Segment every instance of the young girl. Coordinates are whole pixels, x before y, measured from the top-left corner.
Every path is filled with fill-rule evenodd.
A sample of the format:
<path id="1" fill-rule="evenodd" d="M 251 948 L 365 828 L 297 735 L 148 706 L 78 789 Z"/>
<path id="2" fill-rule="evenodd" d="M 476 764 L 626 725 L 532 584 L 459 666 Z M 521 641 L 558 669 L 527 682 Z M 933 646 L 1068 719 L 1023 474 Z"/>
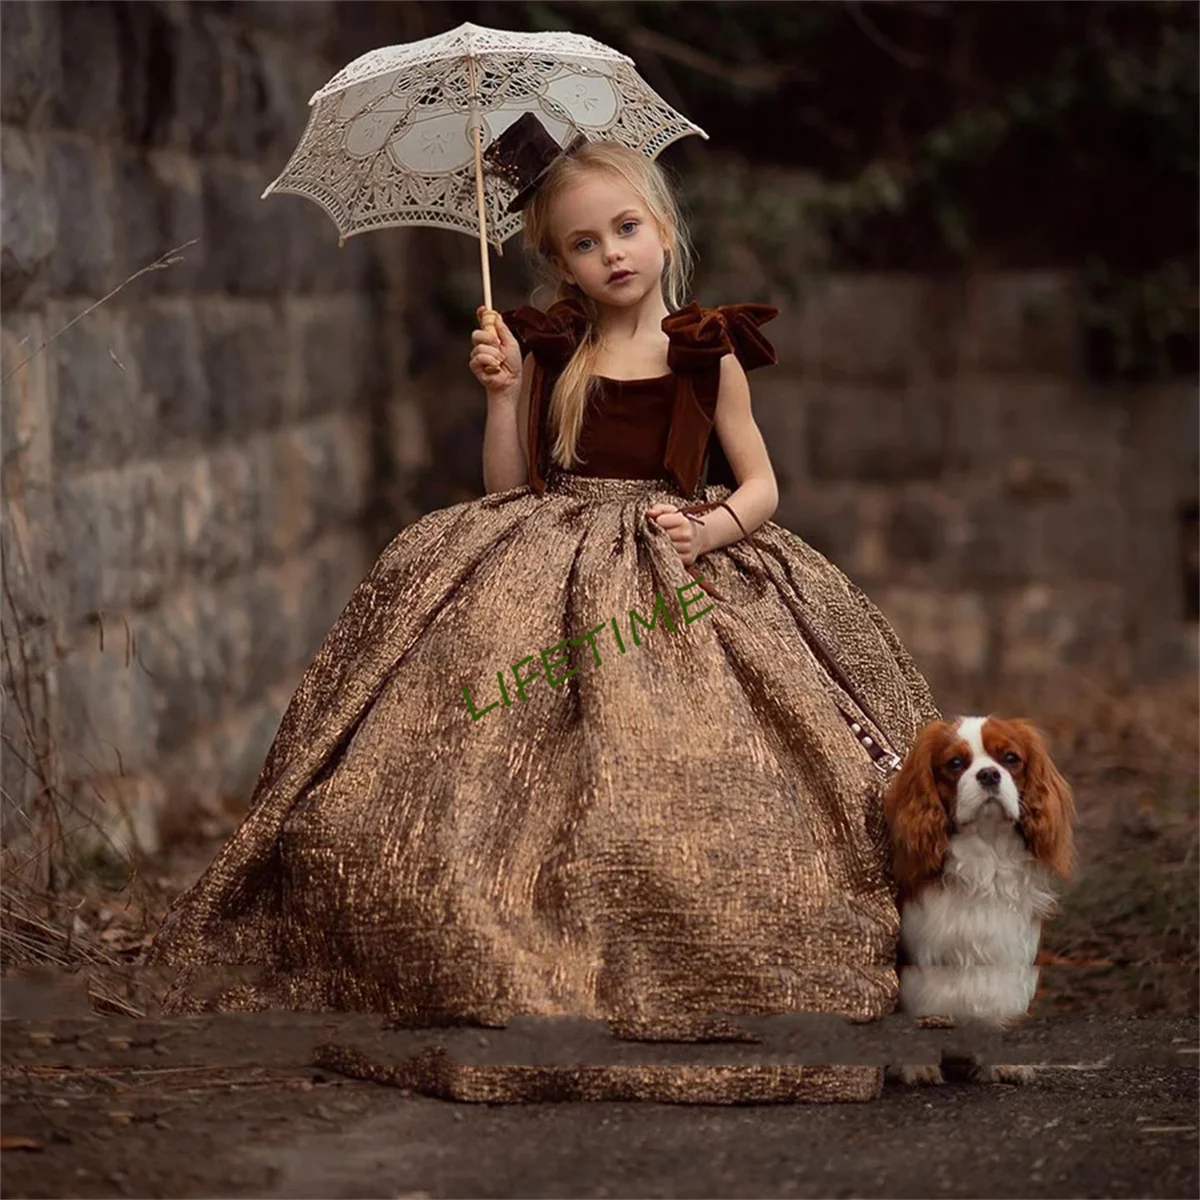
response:
<path id="1" fill-rule="evenodd" d="M 758 327 L 775 313 L 758 305 L 681 308 L 689 258 L 685 230 L 658 165 L 616 144 L 594 143 L 552 157 L 524 208 L 527 244 L 557 283 L 559 300 L 546 313 L 524 307 L 474 333 L 470 367 L 487 393 L 483 499 L 428 514 L 395 537 L 353 596 L 299 685 L 268 756 L 247 819 L 197 885 L 175 904 L 154 947 L 154 960 L 185 965 L 167 1006 L 381 1010 L 405 1025 L 502 1024 L 519 1013 L 607 1019 L 632 1036 L 696 1036 L 710 1015 L 818 1010 L 869 1020 L 893 1010 L 898 919 L 887 867 L 878 763 L 901 754 L 935 711 L 928 689 L 882 615 L 834 566 L 770 518 L 777 504 L 776 478 L 751 410 L 746 370 L 776 361 Z M 470 1098 L 633 1098 L 687 1100 L 863 1099 L 878 1093 L 876 1067 L 662 1066 L 522 1069 L 441 1064 L 437 1094 Z M 256 965 L 254 981 L 204 999 L 198 969 L 231 962 Z"/>

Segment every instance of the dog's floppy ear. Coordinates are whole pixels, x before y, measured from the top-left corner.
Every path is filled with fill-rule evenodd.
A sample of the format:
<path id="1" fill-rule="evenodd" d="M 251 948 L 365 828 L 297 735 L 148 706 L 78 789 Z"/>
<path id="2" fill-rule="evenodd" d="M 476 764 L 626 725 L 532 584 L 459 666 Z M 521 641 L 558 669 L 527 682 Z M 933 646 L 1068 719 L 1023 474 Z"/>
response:
<path id="1" fill-rule="evenodd" d="M 1031 853 L 1053 872 L 1065 880 L 1070 880 L 1074 874 L 1075 856 L 1073 829 L 1075 818 L 1075 803 L 1072 789 L 1053 762 L 1043 737 L 1037 729 L 1026 721 L 1013 721 L 1012 725 L 1023 744 L 1026 762 L 1025 786 L 1022 790 L 1020 828 Z"/>
<path id="2" fill-rule="evenodd" d="M 948 846 L 950 831 L 949 816 L 939 793 L 934 772 L 934 757 L 937 747 L 953 732 L 945 722 L 938 721 L 926 726 L 918 736 L 884 796 L 884 812 L 891 834 L 893 853 L 893 874 L 902 896 L 912 894 L 919 886 L 941 873 Z"/>

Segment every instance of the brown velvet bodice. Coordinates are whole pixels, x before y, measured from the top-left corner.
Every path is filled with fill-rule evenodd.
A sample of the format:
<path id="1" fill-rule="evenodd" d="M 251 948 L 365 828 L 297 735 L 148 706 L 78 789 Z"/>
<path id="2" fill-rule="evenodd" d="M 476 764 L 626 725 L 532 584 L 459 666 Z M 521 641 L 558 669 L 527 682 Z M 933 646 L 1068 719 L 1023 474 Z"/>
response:
<path id="1" fill-rule="evenodd" d="M 571 472 L 594 477 L 652 479 L 669 475 L 684 495 L 693 496 L 704 482 L 738 486 L 713 430 L 720 380 L 720 360 L 733 352 L 746 370 L 778 362 L 775 351 L 757 328 L 778 314 L 767 305 L 747 304 L 704 310 L 694 303 L 663 319 L 663 330 L 669 337 L 668 362 L 670 373 L 659 378 L 621 381 L 601 378 L 601 391 L 585 411 L 577 452 L 581 460 Z M 554 384 L 585 332 L 587 319 L 581 305 L 566 299 L 544 312 L 527 306 L 502 314 L 523 352 L 533 356 L 528 428 L 530 487 L 543 494 L 551 468 L 549 451 L 554 437 L 548 426 L 548 411 Z"/>

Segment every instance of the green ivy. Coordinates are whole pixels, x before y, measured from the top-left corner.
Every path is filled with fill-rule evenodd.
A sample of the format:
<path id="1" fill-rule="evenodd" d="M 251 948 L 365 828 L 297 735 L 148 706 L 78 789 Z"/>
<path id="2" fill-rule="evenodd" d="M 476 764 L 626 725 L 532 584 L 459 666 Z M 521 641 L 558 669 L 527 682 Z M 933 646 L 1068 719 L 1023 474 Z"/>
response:
<path id="1" fill-rule="evenodd" d="M 1181 191 L 1196 197 L 1199 94 L 1196 6 L 1157 0 L 1135 5 L 1043 0 L 997 22 L 990 6 L 973 6 L 960 20 L 975 31 L 968 83 L 950 88 L 943 49 L 960 18 L 938 5 L 782 5 L 715 0 L 705 4 L 537 1 L 503 6 L 531 28 L 565 28 L 597 36 L 633 56 L 652 85 L 669 84 L 670 96 L 702 125 L 719 113 L 751 129 L 777 130 L 775 163 L 735 162 L 716 145 L 682 150 L 695 236 L 710 269 L 730 272 L 751 256 L 770 288 L 794 293 L 799 275 L 868 261 L 886 270 L 904 257 L 940 269 L 969 269 L 994 257 L 994 239 L 1036 222 L 1043 206 L 1035 193 L 1022 194 L 1004 229 L 984 228 L 987 181 L 1011 162 L 1015 179 L 1031 158 L 1041 163 L 1041 186 L 1051 189 L 1058 164 L 1068 203 L 1105 214 L 1094 227 L 1060 206 L 1058 219 L 1075 239 L 1069 260 L 1045 265 L 1083 268 L 1081 320 L 1099 370 L 1121 378 L 1150 378 L 1196 368 L 1196 222 L 1178 229 L 1176 240 L 1129 237 L 1166 193 L 1176 198 L 1165 208 L 1179 221 Z M 887 140 L 860 97 L 876 88 L 884 110 L 893 97 L 871 74 L 871 63 L 891 69 L 890 79 L 910 80 L 918 102 L 899 105 Z M 993 53 L 987 38 L 1011 29 L 1010 19 L 1027 27 L 1025 57 Z M 806 159 L 798 144 L 825 151 L 844 168 L 816 171 L 798 193 L 794 182 Z M 640 53 L 638 33 L 672 41 L 679 54 Z M 1125 184 L 1133 201 L 1127 218 L 1100 203 Z M 771 165 L 789 169 L 793 183 L 773 186 Z M 942 116 L 930 98 L 946 96 Z M 758 88 L 745 82 L 757 70 Z"/>
<path id="2" fill-rule="evenodd" d="M 1162 380 L 1176 373 L 1175 350 L 1195 335 L 1197 324 L 1197 294 L 1184 263 L 1174 262 L 1148 274 L 1129 278 L 1102 261 L 1093 259 L 1083 274 L 1082 322 L 1090 344 L 1093 370 L 1102 376 L 1131 380 Z"/>

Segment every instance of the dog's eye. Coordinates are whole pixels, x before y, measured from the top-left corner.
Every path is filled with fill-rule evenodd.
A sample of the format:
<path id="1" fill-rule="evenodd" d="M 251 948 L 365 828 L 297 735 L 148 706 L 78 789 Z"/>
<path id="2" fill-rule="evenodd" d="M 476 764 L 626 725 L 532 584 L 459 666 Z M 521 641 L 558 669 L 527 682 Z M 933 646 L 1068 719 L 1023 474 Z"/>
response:
<path id="1" fill-rule="evenodd" d="M 1018 754 L 1012 751 L 1008 751 L 1002 756 L 1002 760 L 1006 765 L 1011 766 L 1019 764 L 1021 760 Z"/>
<path id="2" fill-rule="evenodd" d="M 962 770 L 965 765 L 963 758 L 959 756 L 955 756 L 949 760 L 945 765 L 946 769 L 950 771 L 955 772 Z"/>

